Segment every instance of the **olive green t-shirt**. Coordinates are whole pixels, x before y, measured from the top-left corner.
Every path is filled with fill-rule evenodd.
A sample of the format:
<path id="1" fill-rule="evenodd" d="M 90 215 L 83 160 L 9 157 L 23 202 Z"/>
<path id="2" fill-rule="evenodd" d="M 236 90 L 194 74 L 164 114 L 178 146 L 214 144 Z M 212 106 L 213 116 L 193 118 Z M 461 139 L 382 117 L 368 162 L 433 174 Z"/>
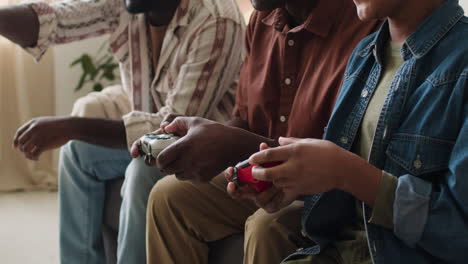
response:
<path id="1" fill-rule="evenodd" d="M 383 69 L 381 77 L 373 95 L 369 102 L 368 107 L 362 121 L 354 147 L 354 152 L 364 159 L 368 162 L 374 136 L 376 131 L 377 125 L 383 106 L 391 87 L 393 81 L 398 70 L 403 63 L 403 59 L 400 52 L 402 45 L 391 42 L 389 42 L 385 48 L 383 62 Z M 369 223 L 380 225 L 389 228 L 393 228 L 393 206 L 397 182 L 397 178 L 383 170 L 381 181 L 370 219 Z M 359 209 L 362 217 L 362 205 Z"/>
<path id="2" fill-rule="evenodd" d="M 372 96 L 370 100 L 362 121 L 353 146 L 353 152 L 368 161 L 379 117 L 395 76 L 399 68 L 403 62 L 400 52 L 402 46 L 391 42 L 389 42 L 385 48 L 383 56 L 383 67 L 381 77 L 373 94 L 371 96 L 369 91 L 365 87 L 361 92 L 361 97 Z M 342 258 L 343 263 L 371 263 L 370 257 L 367 244 L 367 239 L 363 219 L 363 209 L 361 201 L 356 200 L 357 222 L 354 230 L 345 230 L 355 239 L 351 240 L 337 241 L 335 245 Z M 392 218 L 388 219 L 386 215 L 378 214 L 374 214 L 374 212 L 392 212 L 393 198 L 390 202 L 386 201 L 387 191 L 385 191 L 384 199 L 376 199 L 373 208 L 371 218 L 369 222 L 373 223 L 374 219 L 387 224 L 388 221 L 392 222 Z M 389 188 L 388 187 L 387 181 L 382 179 L 385 177 L 383 174 L 378 194 Z"/>
<path id="3" fill-rule="evenodd" d="M 403 61 L 400 52 L 402 46 L 391 42 L 389 42 L 384 51 L 383 68 L 381 78 L 372 96 L 368 90 L 364 88 L 361 93 L 362 97 L 373 96 L 370 100 L 352 149 L 354 153 L 368 161 L 378 121 L 386 98 L 396 74 Z M 301 264 L 305 263 L 316 264 L 357 263 L 364 264 L 371 263 L 364 224 L 362 208 L 362 202 L 356 200 L 357 219 L 344 230 L 339 239 L 332 244 L 318 255 L 313 255 L 300 259 L 287 261 L 285 264 Z M 382 225 L 389 228 L 393 227 L 392 220 L 394 195 L 396 187 L 396 177 L 383 171 L 383 173 L 376 200 L 373 207 L 370 223 Z"/>

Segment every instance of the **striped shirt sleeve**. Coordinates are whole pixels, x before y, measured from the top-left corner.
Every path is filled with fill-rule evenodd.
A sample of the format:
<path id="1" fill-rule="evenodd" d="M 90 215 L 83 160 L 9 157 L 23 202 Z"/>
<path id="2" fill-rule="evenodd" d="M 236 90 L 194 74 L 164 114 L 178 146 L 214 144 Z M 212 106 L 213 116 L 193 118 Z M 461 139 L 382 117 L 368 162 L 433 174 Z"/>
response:
<path id="1" fill-rule="evenodd" d="M 38 61 L 51 45 L 58 44 L 67 43 L 97 36 L 111 32 L 118 24 L 119 18 L 119 12 L 123 5 L 115 0 L 68 0 L 50 4 L 43 2 L 36 2 L 24 3 L 28 6 L 37 14 L 39 23 L 39 33 L 37 42 L 35 46 L 24 49 L 28 52 Z"/>
<path id="2" fill-rule="evenodd" d="M 157 129 L 165 116 L 170 113 L 175 113 L 190 116 L 200 116 L 209 118 L 220 102 L 232 86 L 233 81 L 237 78 L 243 58 L 242 42 L 244 26 L 229 19 L 208 17 L 205 22 L 201 23 L 199 28 L 193 29 L 191 33 L 186 36 L 186 41 L 190 41 L 190 49 L 184 63 L 179 70 L 173 86 L 166 98 L 163 107 L 159 108 L 158 112 L 154 114 L 134 111 L 123 117 L 127 133 L 127 141 L 130 145 L 143 134 Z"/>

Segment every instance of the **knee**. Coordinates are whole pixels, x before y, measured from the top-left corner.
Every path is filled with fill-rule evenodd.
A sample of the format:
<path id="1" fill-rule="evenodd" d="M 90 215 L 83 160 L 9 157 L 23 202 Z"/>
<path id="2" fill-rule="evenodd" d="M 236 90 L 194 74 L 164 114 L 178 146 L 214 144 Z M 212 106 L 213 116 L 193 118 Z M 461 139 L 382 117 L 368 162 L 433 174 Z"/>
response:
<path id="1" fill-rule="evenodd" d="M 85 159 L 82 158 L 87 156 L 86 149 L 86 143 L 74 140 L 72 140 L 67 143 L 61 147 L 60 152 L 60 162 L 61 166 L 65 166 L 68 167 L 72 166 L 75 167 L 80 165 L 78 164 L 83 164 L 84 160 Z"/>
<path id="2" fill-rule="evenodd" d="M 173 176 L 167 176 L 157 182 L 153 187 L 150 193 L 148 200 L 148 210 L 151 210 L 159 215 L 165 212 L 169 212 L 181 209 L 184 204 L 184 196 L 183 192 L 181 191 L 180 184 L 183 183 L 179 181 Z M 185 200 L 187 200 L 186 196 Z"/>
<path id="3" fill-rule="evenodd" d="M 74 140 L 70 140 L 70 141 L 61 147 L 60 156 L 69 160 L 75 160 L 83 164 L 87 159 L 87 158 L 92 160 L 94 159 L 93 154 L 95 148 L 99 148 L 96 146 L 82 141 Z"/>
<path id="4" fill-rule="evenodd" d="M 266 238 L 270 237 L 273 233 L 278 232 L 279 225 L 276 218 L 274 214 L 270 214 L 263 210 L 264 209 L 259 209 L 252 215 L 248 218 L 245 224 L 245 234 L 246 238 Z"/>
<path id="5" fill-rule="evenodd" d="M 132 159 L 125 172 L 125 181 L 124 185 L 122 189 L 122 196 L 131 197 L 142 197 L 146 201 L 151 190 L 157 181 L 163 177 L 163 173 L 155 167 L 151 167 L 147 166 L 141 158 L 136 159 Z"/>
<path id="6" fill-rule="evenodd" d="M 73 176 L 77 173 L 66 173 L 71 172 L 78 171 L 85 173 L 92 174 L 94 173 L 94 166 L 96 162 L 97 157 L 110 154 L 105 152 L 102 152 L 101 147 L 84 142 L 75 140 L 71 140 L 66 144 L 62 146 L 60 151 L 59 166 L 60 171 L 65 173 L 60 173 L 59 177 L 63 178 L 67 175 Z"/>

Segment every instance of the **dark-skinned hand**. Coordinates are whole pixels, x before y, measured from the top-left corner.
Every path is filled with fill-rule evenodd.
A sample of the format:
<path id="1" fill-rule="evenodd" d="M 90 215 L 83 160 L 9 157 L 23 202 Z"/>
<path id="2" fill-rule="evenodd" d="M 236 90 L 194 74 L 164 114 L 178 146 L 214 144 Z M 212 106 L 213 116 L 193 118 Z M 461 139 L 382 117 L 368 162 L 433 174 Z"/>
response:
<path id="1" fill-rule="evenodd" d="M 198 117 L 178 117 L 165 127 L 165 132 L 170 133 L 177 133 L 182 138 L 161 152 L 157 158 L 157 166 L 166 173 L 171 174 L 175 174 L 178 179 L 183 180 L 190 180 L 194 182 L 207 182 L 220 173 L 227 167 L 234 165 L 238 162 L 246 159 L 250 154 L 254 153 L 261 142 L 269 142 L 274 145 L 274 141 L 242 129 L 228 126 L 206 119 Z M 132 155 L 137 154 L 137 151 L 132 150 Z"/>
<path id="2" fill-rule="evenodd" d="M 40 118 L 35 118 L 26 123 L 17 130 L 13 140 L 13 147 L 17 149 L 23 153 L 25 157 L 31 160 L 37 160 L 41 154 L 45 151 L 57 148 L 68 142 L 71 138 L 71 129 L 68 121 L 68 117 L 38 117 Z"/>

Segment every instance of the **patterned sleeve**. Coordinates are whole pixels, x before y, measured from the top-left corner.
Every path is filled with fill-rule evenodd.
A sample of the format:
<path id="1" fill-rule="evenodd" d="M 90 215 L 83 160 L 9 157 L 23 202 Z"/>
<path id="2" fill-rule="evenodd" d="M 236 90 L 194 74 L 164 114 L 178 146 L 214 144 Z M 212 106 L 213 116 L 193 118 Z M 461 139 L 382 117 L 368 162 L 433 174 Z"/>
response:
<path id="1" fill-rule="evenodd" d="M 199 116 L 209 118 L 217 106 L 232 86 L 233 81 L 238 77 L 240 67 L 243 59 L 242 38 L 244 31 L 244 26 L 229 19 L 214 19 L 210 16 L 205 23 L 201 23 L 202 26 L 187 37 L 191 40 L 191 47 L 183 65 L 181 66 L 173 86 L 164 103 L 157 113 L 153 114 L 135 111 L 123 117 L 127 133 L 127 141 L 130 145 L 143 134 L 157 129 L 165 116 L 170 113 L 175 113 L 190 116 Z"/>
<path id="2" fill-rule="evenodd" d="M 122 7 L 117 0 L 68 0 L 50 4 L 43 2 L 34 2 L 24 3 L 28 6 L 37 14 L 39 23 L 39 34 L 36 46 L 24 48 L 38 61 L 51 45 L 58 44 L 67 43 L 97 36 L 111 32 L 118 24 L 119 18 L 119 13 Z"/>

